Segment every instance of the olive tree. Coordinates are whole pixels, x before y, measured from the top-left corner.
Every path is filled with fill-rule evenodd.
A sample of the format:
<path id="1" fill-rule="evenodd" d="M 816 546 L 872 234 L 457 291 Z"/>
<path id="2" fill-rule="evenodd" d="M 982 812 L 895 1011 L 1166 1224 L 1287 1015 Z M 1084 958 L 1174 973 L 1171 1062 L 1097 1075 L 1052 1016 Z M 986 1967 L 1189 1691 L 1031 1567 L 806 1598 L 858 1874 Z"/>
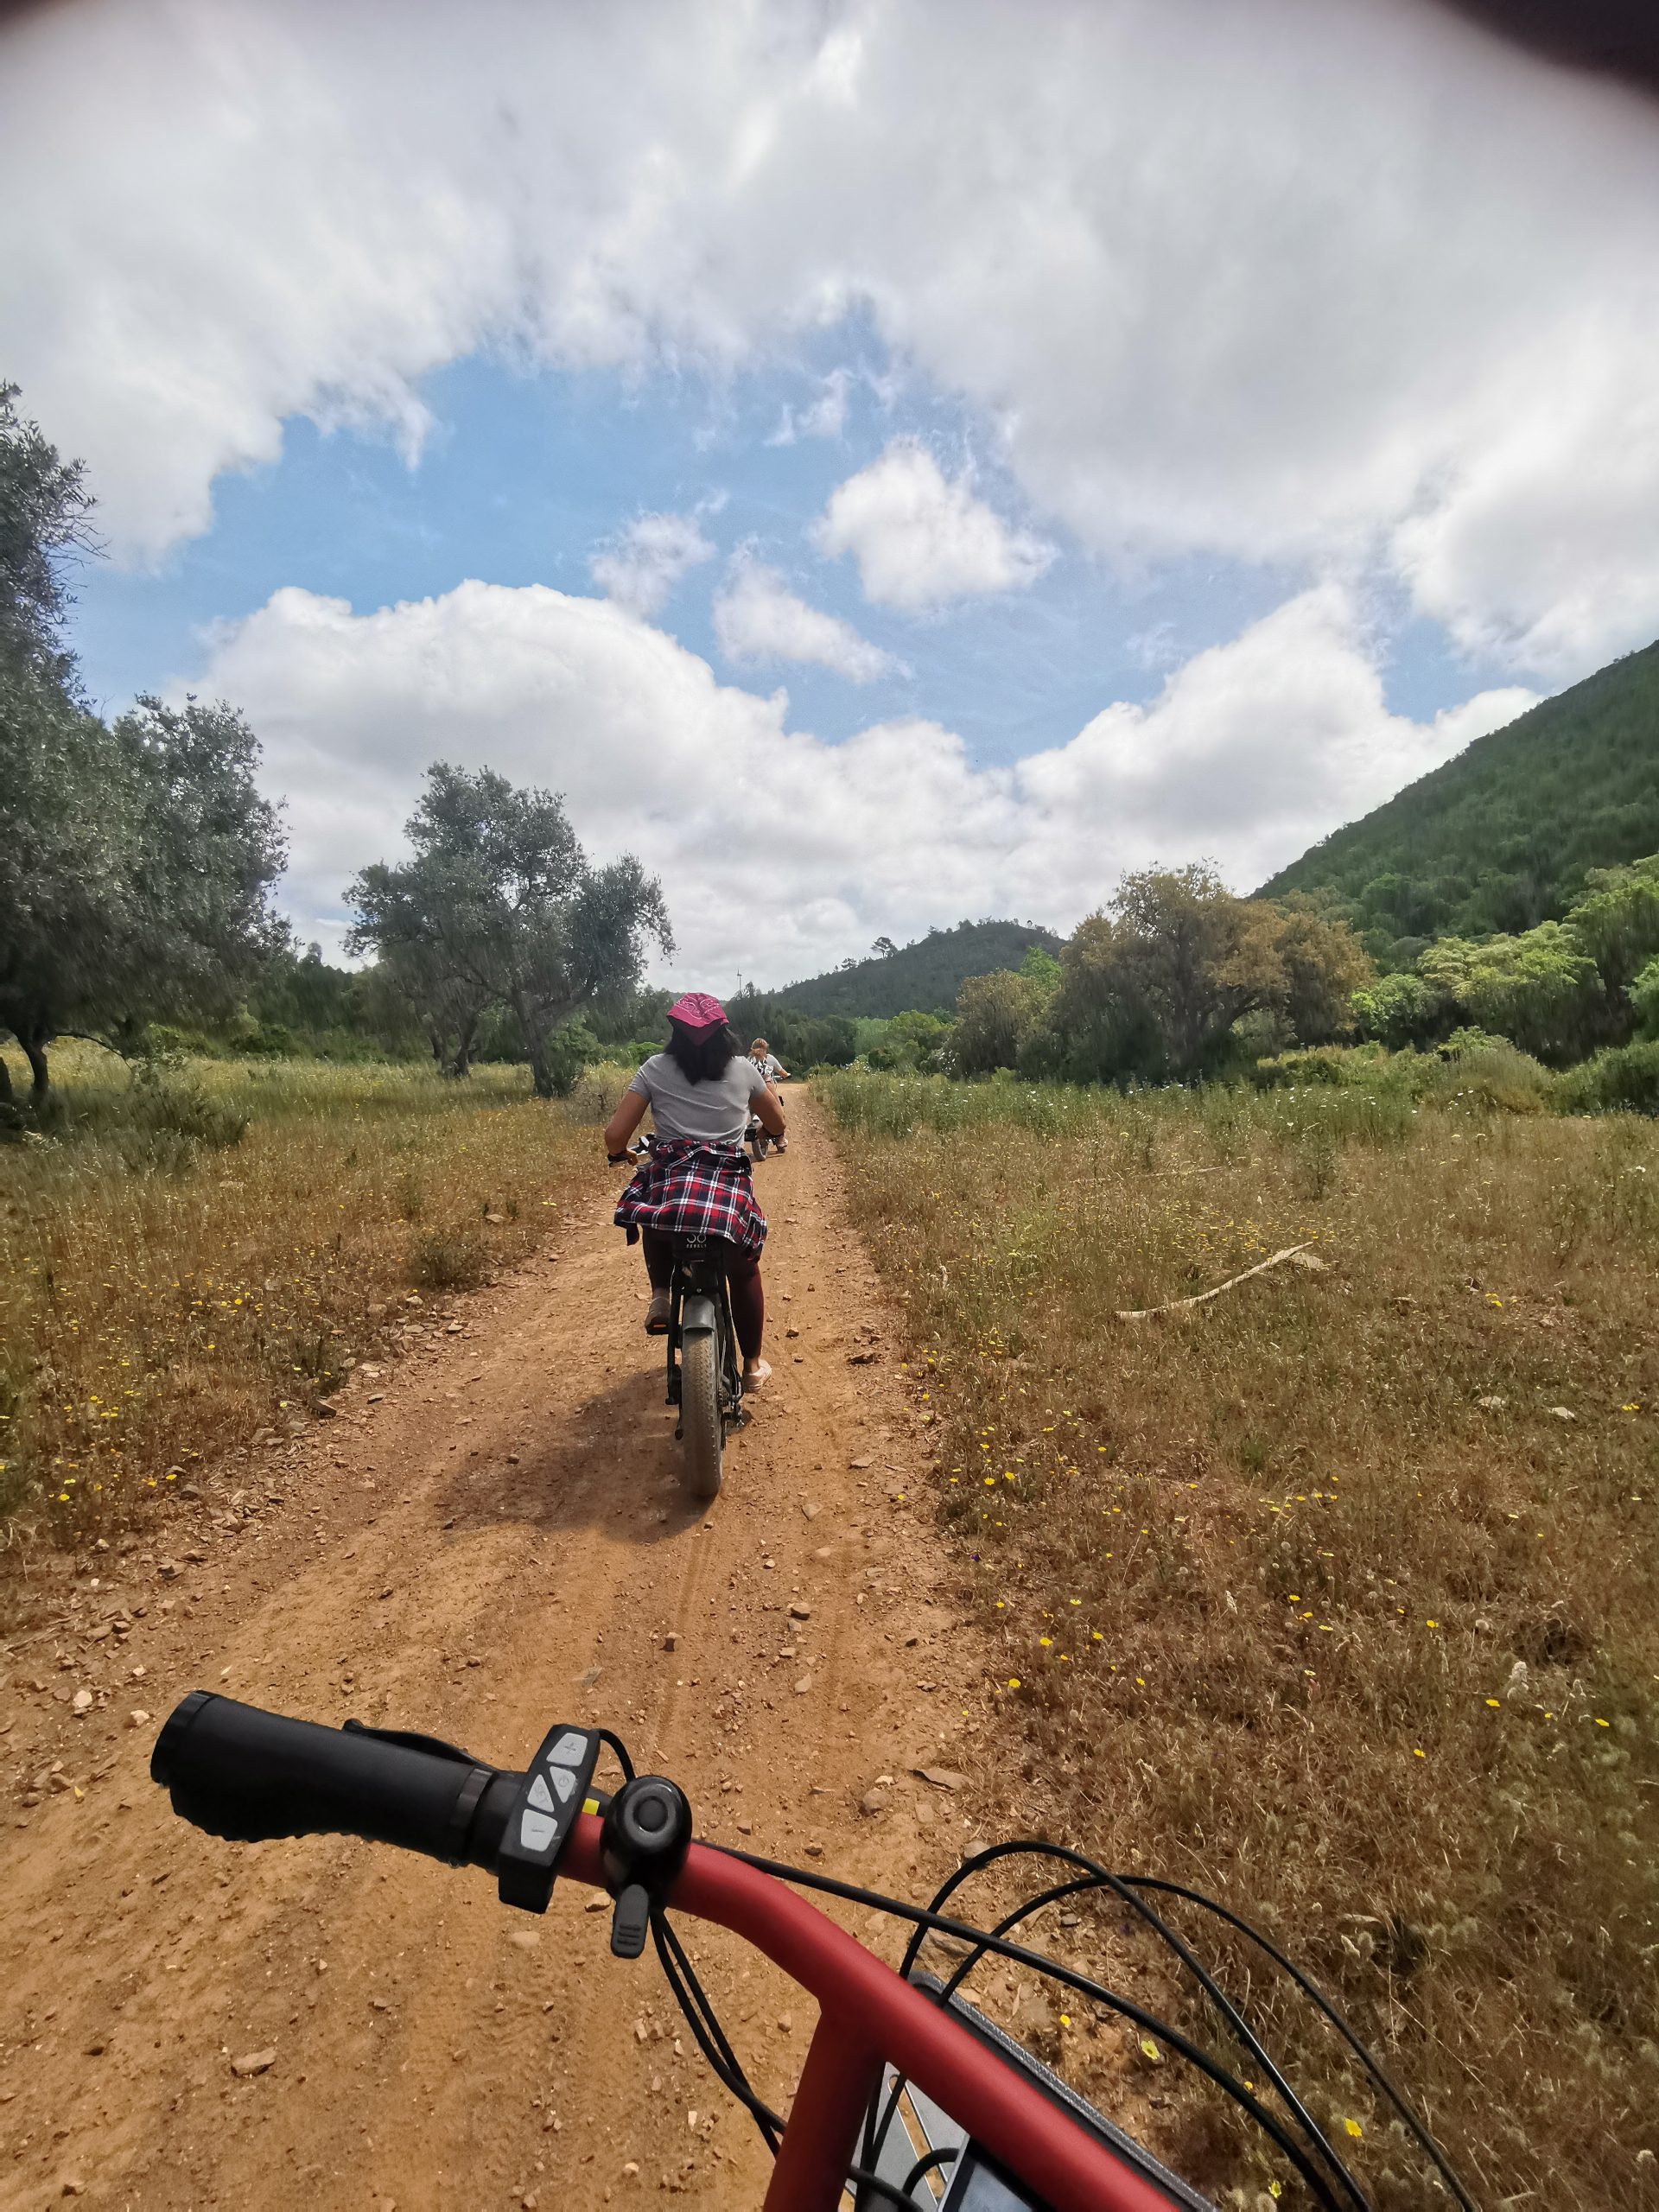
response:
<path id="1" fill-rule="evenodd" d="M 413 856 L 401 864 L 378 862 L 363 870 L 346 892 L 358 917 L 347 941 L 354 952 L 372 950 L 398 975 L 429 1023 L 458 1037 L 464 1018 L 500 1007 L 512 1014 L 523 1039 L 537 1096 L 552 1096 L 569 1084 L 555 1033 L 576 1015 L 625 995 L 639 984 L 648 940 L 671 951 L 673 943 L 659 884 L 629 855 L 599 868 L 590 864 L 556 793 L 518 787 L 489 768 L 473 772 L 439 762 L 428 771 L 425 790 L 405 828 Z M 452 1072 L 465 1072 L 464 1055 L 450 1062 Z"/>
<path id="2" fill-rule="evenodd" d="M 1126 875 L 1109 911 L 1087 918 L 1064 949 L 1048 1024 L 1055 1037 L 1055 1063 L 1081 1078 L 1189 1077 L 1211 1061 L 1243 1015 L 1266 1009 L 1282 1015 L 1301 1042 L 1319 1043 L 1352 1028 L 1351 995 L 1371 976 L 1371 963 L 1351 929 L 1294 896 L 1282 902 L 1240 899 L 1205 864 L 1147 871 Z"/>
<path id="3" fill-rule="evenodd" d="M 29 1062 L 37 1104 L 49 1090 L 48 1045 L 70 1031 L 130 1050 L 151 1019 L 226 1011 L 285 932 L 270 910 L 269 894 L 285 858 L 276 812 L 257 789 L 257 741 L 232 709 L 190 700 L 176 709 L 147 697 L 109 727 L 85 706 L 64 639 L 67 561 L 93 545 L 80 464 L 63 461 L 36 427 L 17 415 L 16 387 L 0 385 L 0 1027 L 14 1034 Z M 10 1102 L 10 1079 L 0 1058 L 0 1103 Z"/>
<path id="4" fill-rule="evenodd" d="M 227 1014 L 287 933 L 269 902 L 286 856 L 276 810 L 257 789 L 257 743 L 241 715 L 229 707 L 190 700 L 177 709 L 147 697 L 109 728 L 68 701 L 13 719 L 0 690 L 0 1024 L 11 1030 L 29 1061 L 37 1103 L 48 1091 L 48 1046 L 64 1033 L 92 1036 L 117 1051 L 130 1052 L 152 1020 Z"/>

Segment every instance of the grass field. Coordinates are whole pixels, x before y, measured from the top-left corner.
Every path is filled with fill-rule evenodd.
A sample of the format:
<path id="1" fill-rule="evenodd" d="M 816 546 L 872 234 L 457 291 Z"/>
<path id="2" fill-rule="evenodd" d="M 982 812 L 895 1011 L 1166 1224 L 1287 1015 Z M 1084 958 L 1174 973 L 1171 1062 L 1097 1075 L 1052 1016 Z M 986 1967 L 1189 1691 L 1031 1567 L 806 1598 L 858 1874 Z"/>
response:
<path id="1" fill-rule="evenodd" d="M 107 1056 L 66 1046 L 54 1058 L 64 1095 L 56 1138 L 0 1150 L 0 1515 L 12 1545 L 44 1535 L 81 1541 L 141 1511 L 145 1496 L 216 1452 L 311 1409 L 359 1357 L 391 1348 L 399 1313 L 482 1279 L 529 1249 L 572 1193 L 602 1188 L 588 1109 L 604 1084 L 563 1106 L 535 1103 L 523 1070 L 484 1068 L 465 1084 L 445 1083 L 423 1067 L 198 1062 L 137 1088 Z"/>
<path id="2" fill-rule="evenodd" d="M 844 1132 L 856 1208 L 909 1317 L 911 1373 L 939 1442 L 939 1509 L 963 1545 L 1000 1658 L 999 1697 L 1023 1757 L 1024 1816 L 1123 1868 L 1195 1884 L 1255 1918 L 1309 1966 L 1422 2105 L 1482 2203 L 1609 2206 L 1659 2202 L 1658 1564 L 1654 1497 L 1659 1484 L 1659 1125 L 1503 1114 L 1452 1084 L 1432 1103 L 1355 1088 L 1131 1095 L 846 1075 L 822 1084 Z M 1444 2202 L 1385 2109 L 1239 1952 L 1228 1959 L 1236 1993 L 1249 1989 L 1382 2205 Z M 1268 2171 L 1167 2069 L 1171 2146 L 1255 2202 Z M 1197 1293 L 1304 1241 L 1310 1251 L 1196 1309 L 1151 1320 L 1116 1317 Z"/>

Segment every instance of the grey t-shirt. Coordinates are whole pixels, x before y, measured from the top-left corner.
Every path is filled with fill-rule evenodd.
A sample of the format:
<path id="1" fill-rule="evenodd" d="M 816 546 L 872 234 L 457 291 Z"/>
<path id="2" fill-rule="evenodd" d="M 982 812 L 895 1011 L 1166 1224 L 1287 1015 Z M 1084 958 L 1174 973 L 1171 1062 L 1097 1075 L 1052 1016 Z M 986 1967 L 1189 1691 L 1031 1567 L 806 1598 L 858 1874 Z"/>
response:
<path id="1" fill-rule="evenodd" d="M 742 1054 L 735 1054 L 721 1077 L 690 1084 L 671 1054 L 655 1054 L 640 1067 L 627 1088 L 647 1100 L 652 1107 L 658 1133 L 665 1139 L 691 1139 L 705 1143 L 738 1146 L 743 1141 L 753 1098 L 767 1089 L 766 1078 L 755 1064 Z"/>

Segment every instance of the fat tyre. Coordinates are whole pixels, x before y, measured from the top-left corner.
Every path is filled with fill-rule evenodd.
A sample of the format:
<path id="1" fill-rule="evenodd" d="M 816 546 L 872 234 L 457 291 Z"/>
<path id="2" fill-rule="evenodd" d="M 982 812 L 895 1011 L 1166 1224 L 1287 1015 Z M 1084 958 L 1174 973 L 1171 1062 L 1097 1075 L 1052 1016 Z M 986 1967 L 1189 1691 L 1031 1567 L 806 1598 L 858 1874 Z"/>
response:
<path id="1" fill-rule="evenodd" d="M 719 1346 L 715 1332 L 700 1333 L 683 1338 L 681 1349 L 681 1419 L 683 1448 L 683 1479 L 690 1494 L 702 1501 L 715 1498 L 721 1488 L 723 1428 L 719 1386 Z"/>

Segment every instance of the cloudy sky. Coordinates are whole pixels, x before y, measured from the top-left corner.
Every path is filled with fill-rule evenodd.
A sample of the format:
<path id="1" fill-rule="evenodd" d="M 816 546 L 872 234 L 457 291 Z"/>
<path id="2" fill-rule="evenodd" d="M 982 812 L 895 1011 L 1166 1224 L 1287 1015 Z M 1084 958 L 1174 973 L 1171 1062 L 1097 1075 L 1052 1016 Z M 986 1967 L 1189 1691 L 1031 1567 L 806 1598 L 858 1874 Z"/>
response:
<path id="1" fill-rule="evenodd" d="M 109 557 L 80 578 L 78 640 L 90 686 L 111 708 L 143 689 L 223 694 L 248 712 L 291 825 L 288 905 L 302 933 L 338 946 L 345 880 L 365 860 L 391 854 L 423 767 L 446 757 L 560 789 L 596 856 L 631 848 L 664 875 L 686 982 L 781 981 L 969 914 L 1074 923 L 1129 866 L 1211 855 L 1241 889 L 1488 728 L 1659 630 L 1659 110 L 1616 86 L 1554 71 L 1416 0 L 689 0 L 346 6 L 308 0 L 56 0 L 0 30 L 0 367 L 59 446 L 88 461 Z"/>

